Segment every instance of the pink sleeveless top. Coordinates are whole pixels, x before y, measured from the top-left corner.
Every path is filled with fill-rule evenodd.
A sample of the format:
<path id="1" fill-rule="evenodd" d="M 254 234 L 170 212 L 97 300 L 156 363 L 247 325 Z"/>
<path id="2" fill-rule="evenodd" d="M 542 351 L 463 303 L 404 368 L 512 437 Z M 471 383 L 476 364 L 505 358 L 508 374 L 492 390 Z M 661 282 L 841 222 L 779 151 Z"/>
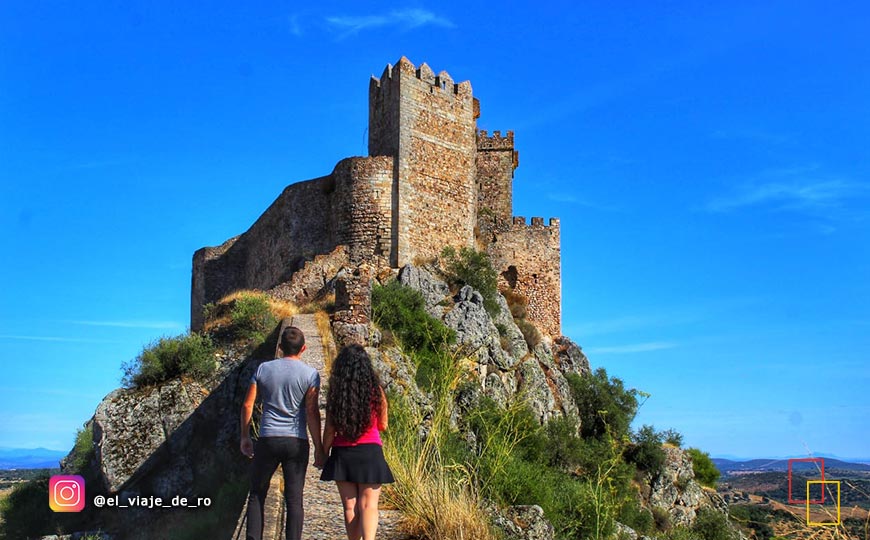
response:
<path id="1" fill-rule="evenodd" d="M 341 434 L 336 434 L 333 444 L 333 446 L 342 446 L 340 447 L 356 446 L 362 444 L 373 444 L 382 445 L 382 441 L 380 435 L 380 429 L 377 412 L 373 410 L 372 413 L 371 423 L 368 429 L 355 441 L 350 441 L 342 436 Z"/>

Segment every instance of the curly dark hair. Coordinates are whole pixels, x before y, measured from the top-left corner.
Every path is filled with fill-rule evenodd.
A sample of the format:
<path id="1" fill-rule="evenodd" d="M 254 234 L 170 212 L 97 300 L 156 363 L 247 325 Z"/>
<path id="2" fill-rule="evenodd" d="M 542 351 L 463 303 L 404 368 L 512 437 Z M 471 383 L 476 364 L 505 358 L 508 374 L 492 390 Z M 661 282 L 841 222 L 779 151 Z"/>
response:
<path id="1" fill-rule="evenodd" d="M 351 344 L 341 350 L 334 361 L 328 383 L 326 410 L 337 433 L 351 441 L 358 439 L 371 425 L 373 411 L 380 415 L 383 407 L 381 399 L 380 379 L 374 370 L 369 355 L 361 345 Z"/>

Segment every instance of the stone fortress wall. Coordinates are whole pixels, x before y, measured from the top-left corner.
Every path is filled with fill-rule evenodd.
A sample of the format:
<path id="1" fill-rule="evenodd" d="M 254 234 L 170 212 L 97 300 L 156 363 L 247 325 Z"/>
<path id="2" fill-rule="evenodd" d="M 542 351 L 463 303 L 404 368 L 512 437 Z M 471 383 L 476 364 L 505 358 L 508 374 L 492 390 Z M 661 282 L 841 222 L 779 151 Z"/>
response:
<path id="1" fill-rule="evenodd" d="M 512 180 L 518 161 L 513 132 L 489 134 L 476 128 L 479 106 L 468 81 L 455 84 L 447 72 L 436 74 L 425 63 L 417 67 L 404 57 L 393 66 L 388 65 L 380 78 L 372 77 L 369 88 L 369 156 L 342 159 L 328 176 L 290 185 L 247 231 L 217 247 L 200 248 L 194 255 L 191 302 L 191 330 L 202 326 L 202 306 L 241 288 L 269 290 L 289 281 L 308 261 L 345 245 L 351 264 L 367 263 L 376 268 L 396 268 L 438 255 L 445 246 L 474 247 L 488 251 L 500 276 L 500 287 L 513 289 L 529 298 L 528 318 L 547 334 L 557 336 L 561 333 L 561 297 L 559 223 L 554 218 L 544 227 L 542 218 L 532 218 L 532 225 L 512 216 Z"/>

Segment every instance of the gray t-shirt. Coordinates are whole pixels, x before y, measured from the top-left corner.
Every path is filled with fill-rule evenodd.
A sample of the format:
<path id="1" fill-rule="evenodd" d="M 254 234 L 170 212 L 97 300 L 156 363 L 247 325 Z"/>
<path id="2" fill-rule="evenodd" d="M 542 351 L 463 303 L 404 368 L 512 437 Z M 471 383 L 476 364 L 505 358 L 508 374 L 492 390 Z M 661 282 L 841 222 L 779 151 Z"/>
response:
<path id="1" fill-rule="evenodd" d="M 261 364 L 250 381 L 257 384 L 257 390 L 263 401 L 263 411 L 259 431 L 259 437 L 284 437 L 288 436 L 307 439 L 306 428 L 305 394 L 311 387 L 320 388 L 320 376 L 317 370 L 299 360 L 275 359 Z"/>

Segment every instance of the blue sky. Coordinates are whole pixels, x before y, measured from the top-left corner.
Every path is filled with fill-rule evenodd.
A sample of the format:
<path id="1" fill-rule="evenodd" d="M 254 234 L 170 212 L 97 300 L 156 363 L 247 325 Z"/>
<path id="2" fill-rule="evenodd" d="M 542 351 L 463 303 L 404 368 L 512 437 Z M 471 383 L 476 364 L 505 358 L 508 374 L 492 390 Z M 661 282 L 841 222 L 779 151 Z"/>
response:
<path id="1" fill-rule="evenodd" d="M 289 183 L 328 174 L 340 158 L 366 154 L 368 78 L 403 55 L 471 83 L 481 105 L 480 129 L 514 129 L 521 162 L 514 180 L 514 214 L 562 218 L 563 332 L 583 346 L 593 364 L 650 394 L 636 421 L 683 432 L 686 443 L 718 455 L 757 457 L 824 453 L 853 458 L 870 458 L 870 283 L 870 159 L 870 40 L 870 9 L 865 3 L 773 2 L 764 3 L 687 2 L 539 4 L 409 3 L 388 7 L 338 2 L 319 7 L 282 3 L 215 2 L 194 9 L 175 2 L 46 3 L 7 2 L 0 5 L 0 227 L 5 250 L 0 297 L 0 446 L 66 449 L 104 395 L 119 385 L 120 366 L 158 336 L 182 333 L 188 321 L 191 254 L 244 231 Z"/>

